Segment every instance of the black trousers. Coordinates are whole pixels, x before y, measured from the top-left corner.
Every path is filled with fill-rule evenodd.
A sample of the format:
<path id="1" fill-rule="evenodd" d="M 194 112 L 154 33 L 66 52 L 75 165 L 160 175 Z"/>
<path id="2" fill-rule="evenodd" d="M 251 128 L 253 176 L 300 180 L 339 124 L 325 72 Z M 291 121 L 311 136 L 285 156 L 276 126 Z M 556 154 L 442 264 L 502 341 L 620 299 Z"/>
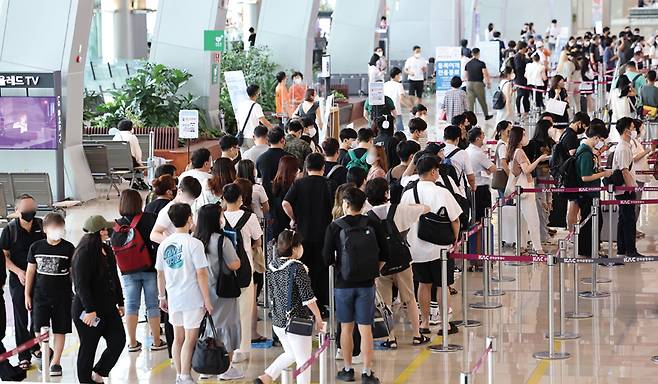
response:
<path id="1" fill-rule="evenodd" d="M 80 306 L 74 304 L 72 311 L 72 317 L 80 339 L 80 345 L 77 360 L 77 372 L 79 383 L 92 383 L 92 371 L 103 377 L 107 377 L 117 362 L 126 344 L 126 336 L 121 317 L 117 311 L 112 311 L 106 314 L 99 314 L 100 322 L 97 327 L 90 327 L 83 323 L 79 317 L 83 310 Z M 103 352 L 98 362 L 94 365 L 94 360 L 99 342 L 101 337 L 105 339 L 107 347 Z"/>
<path id="2" fill-rule="evenodd" d="M 18 279 L 12 275 L 10 278 L 10 292 L 12 303 L 14 319 L 15 337 L 15 341 L 17 346 L 22 344 L 34 338 L 33 326 L 31 321 L 28 316 L 28 312 L 25 307 L 24 286 L 18 282 Z M 32 349 L 26 350 L 19 353 L 19 362 L 24 360 L 31 361 L 31 352 L 39 350 L 39 345 L 35 345 Z M 16 282 L 11 281 L 16 278 Z"/>
<path id="3" fill-rule="evenodd" d="M 617 254 L 624 255 L 632 256 L 637 253 L 636 244 L 636 224 L 635 205 L 619 205 L 619 218 L 617 232 Z M 627 192 L 622 195 L 615 196 L 618 200 L 633 200 L 637 198 L 635 192 Z"/>
<path id="4" fill-rule="evenodd" d="M 309 269 L 309 276 L 311 280 L 312 288 L 318 301 L 318 305 L 322 311 L 322 309 L 329 304 L 329 292 L 328 267 L 326 266 L 322 257 L 322 253 L 323 243 L 320 241 L 303 241 L 304 253 L 301 260 Z"/>
<path id="5" fill-rule="evenodd" d="M 483 217 L 484 217 L 486 208 L 490 208 L 492 204 L 491 197 L 491 191 L 489 185 L 479 185 L 476 189 L 474 196 L 475 200 L 475 207 L 474 218 L 476 222 Z"/>
<path id="6" fill-rule="evenodd" d="M 529 112 L 530 108 L 530 101 L 529 99 L 530 91 L 526 89 L 521 89 L 520 87 L 517 91 L 516 104 L 516 108 L 518 113 Z M 523 106 L 523 111 L 521 110 L 521 106 Z"/>
<path id="7" fill-rule="evenodd" d="M 578 254 L 583 257 L 592 257 L 592 220 L 590 220 L 585 224 L 580 227 Z M 580 211 L 581 221 L 588 217 L 590 215 L 593 202 L 593 197 L 580 196 L 577 201 Z M 599 211 L 598 218 L 598 222 L 599 240 L 600 238 L 601 232 L 603 225 L 603 216 Z"/>

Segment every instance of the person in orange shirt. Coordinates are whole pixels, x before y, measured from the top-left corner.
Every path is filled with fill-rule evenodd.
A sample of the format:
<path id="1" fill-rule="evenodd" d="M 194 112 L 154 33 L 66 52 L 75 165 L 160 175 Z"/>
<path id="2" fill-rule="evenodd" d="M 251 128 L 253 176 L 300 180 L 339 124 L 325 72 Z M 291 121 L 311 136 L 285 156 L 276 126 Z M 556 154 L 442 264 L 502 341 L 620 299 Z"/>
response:
<path id="1" fill-rule="evenodd" d="M 289 115 L 292 115 L 303 101 L 304 101 L 307 88 L 306 84 L 303 83 L 303 77 L 302 73 L 298 72 L 294 72 L 292 75 L 293 84 L 290 89 L 290 104 Z"/>
<path id="2" fill-rule="evenodd" d="M 288 115 L 287 110 L 288 112 L 290 101 L 290 94 L 288 89 L 286 85 L 286 81 L 287 77 L 286 73 L 282 71 L 276 74 L 277 85 L 275 89 L 275 93 L 276 113 L 281 116 Z"/>

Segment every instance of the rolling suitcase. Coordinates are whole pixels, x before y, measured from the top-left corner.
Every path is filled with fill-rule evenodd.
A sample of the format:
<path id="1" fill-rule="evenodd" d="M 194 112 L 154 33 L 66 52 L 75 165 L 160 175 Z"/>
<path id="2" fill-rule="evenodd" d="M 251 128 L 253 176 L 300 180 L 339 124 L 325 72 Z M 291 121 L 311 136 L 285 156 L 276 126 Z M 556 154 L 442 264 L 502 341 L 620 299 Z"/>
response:
<path id="1" fill-rule="evenodd" d="M 502 207 L 502 218 L 503 224 L 501 227 L 502 231 L 501 238 L 503 246 L 514 247 L 516 246 L 517 235 L 516 234 L 517 223 L 516 210 L 516 206 L 507 205 Z M 526 232 L 522 231 L 522 246 L 527 242 L 528 236 L 527 227 Z"/>
<path id="2" fill-rule="evenodd" d="M 617 230 L 618 226 L 619 214 L 618 206 L 604 206 L 599 207 L 602 214 L 603 224 L 600 239 L 603 242 L 610 242 L 610 232 L 612 232 L 612 242 L 617 242 Z M 612 231 L 610 231 L 609 224 L 610 208 L 612 208 Z"/>

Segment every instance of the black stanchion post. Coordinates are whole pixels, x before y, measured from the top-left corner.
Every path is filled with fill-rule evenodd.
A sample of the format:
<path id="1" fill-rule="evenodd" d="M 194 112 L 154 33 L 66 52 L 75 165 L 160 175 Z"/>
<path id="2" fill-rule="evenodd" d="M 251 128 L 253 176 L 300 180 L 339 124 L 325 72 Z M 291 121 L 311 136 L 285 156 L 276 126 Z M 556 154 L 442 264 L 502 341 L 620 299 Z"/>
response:
<path id="1" fill-rule="evenodd" d="M 537 352 L 533 354 L 533 357 L 540 360 L 558 360 L 570 358 L 570 354 L 565 352 L 556 352 L 555 349 L 554 314 L 553 316 L 554 308 L 554 277 L 555 257 L 551 255 L 547 255 L 548 263 L 548 328 L 549 326 L 548 335 L 548 351 L 542 352 Z"/>
<path id="2" fill-rule="evenodd" d="M 505 204 L 505 197 L 498 198 L 497 224 L 497 246 L 498 254 L 501 255 L 503 254 L 502 237 L 502 226 L 503 218 L 502 211 Z M 503 262 L 499 260 L 497 268 L 498 270 L 497 276 L 493 277 L 491 281 L 498 282 L 511 282 L 515 281 L 515 278 L 510 276 L 503 276 Z"/>
<path id="3" fill-rule="evenodd" d="M 432 352 L 455 352 L 463 349 L 462 345 L 452 344 L 448 344 L 448 336 L 450 325 L 448 319 L 448 286 L 447 282 L 448 278 L 448 249 L 443 248 L 440 250 L 441 254 L 441 298 L 442 302 L 441 305 L 442 327 L 442 344 L 438 345 L 432 345 L 427 348 Z"/>
<path id="4" fill-rule="evenodd" d="M 574 263 L 573 268 L 573 285 L 574 308 L 573 312 L 567 312 L 565 315 L 566 318 L 571 319 L 582 319 L 591 318 L 592 314 L 588 312 L 581 312 L 579 308 L 579 290 L 578 263 Z M 576 223 L 573 228 L 573 257 L 574 259 L 578 258 L 579 240 L 579 236 L 581 227 L 581 223 Z"/>
<path id="5" fill-rule="evenodd" d="M 566 331 L 565 302 L 565 278 L 564 263 L 559 263 L 559 301 L 560 301 L 559 316 L 560 329 L 555 335 L 555 339 L 560 340 L 571 340 L 579 338 L 579 335 L 576 333 Z M 567 246 L 565 241 L 561 240 L 559 243 L 560 254 L 562 258 L 566 254 Z"/>
<path id="6" fill-rule="evenodd" d="M 462 261 L 462 274 L 461 279 L 462 301 L 462 308 L 463 320 L 460 321 L 455 325 L 459 326 L 470 327 L 477 327 L 481 325 L 480 321 L 468 319 L 468 276 L 467 266 L 468 264 L 467 259 L 463 258 Z M 468 241 L 468 234 L 463 232 L 462 239 L 462 251 L 465 255 L 467 253 Z"/>
<path id="7" fill-rule="evenodd" d="M 598 218 L 600 206 L 599 199 L 596 198 L 593 200 L 591 221 L 592 229 L 592 252 L 591 256 L 594 261 L 592 264 L 592 275 L 589 280 L 591 283 L 592 287 L 591 291 L 581 293 L 580 296 L 584 298 L 588 298 L 592 299 L 608 297 L 610 296 L 610 292 L 605 292 L 599 291 L 597 285 L 600 282 L 597 278 L 597 270 L 598 264 L 596 261 L 599 257 L 599 243 Z M 594 230 L 595 227 L 598 230 Z"/>

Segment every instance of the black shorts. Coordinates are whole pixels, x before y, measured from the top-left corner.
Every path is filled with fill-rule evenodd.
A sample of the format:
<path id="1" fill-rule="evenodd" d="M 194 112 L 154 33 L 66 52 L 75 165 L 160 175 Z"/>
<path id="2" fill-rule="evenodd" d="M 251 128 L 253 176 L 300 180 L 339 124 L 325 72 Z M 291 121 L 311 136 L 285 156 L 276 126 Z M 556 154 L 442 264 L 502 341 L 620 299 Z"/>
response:
<path id="1" fill-rule="evenodd" d="M 415 96 L 419 98 L 422 98 L 424 89 L 424 81 L 422 80 L 409 80 L 409 95 L 411 96 Z"/>
<path id="2" fill-rule="evenodd" d="M 61 300 L 60 302 L 52 301 L 44 303 L 37 303 L 33 302 L 32 315 L 32 319 L 34 326 L 35 333 L 39 333 L 41 327 L 49 326 L 54 334 L 67 334 L 72 332 L 71 305 L 71 300 Z"/>
<path id="3" fill-rule="evenodd" d="M 442 262 L 439 258 L 428 262 L 412 263 L 412 268 L 414 280 L 420 283 L 429 284 L 436 284 L 440 286 L 442 283 Z M 448 280 L 447 284 L 450 285 L 454 284 L 454 259 L 448 259 L 448 267 L 447 274 Z"/>

